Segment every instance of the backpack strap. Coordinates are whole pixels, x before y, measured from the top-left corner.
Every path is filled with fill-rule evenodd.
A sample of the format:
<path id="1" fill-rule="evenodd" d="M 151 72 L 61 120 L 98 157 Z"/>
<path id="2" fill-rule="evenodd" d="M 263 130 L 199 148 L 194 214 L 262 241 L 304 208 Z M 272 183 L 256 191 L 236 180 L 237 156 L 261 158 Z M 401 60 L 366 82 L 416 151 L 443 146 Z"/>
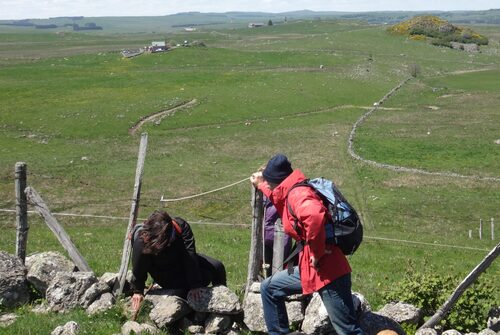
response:
<path id="1" fill-rule="evenodd" d="M 176 219 L 172 219 L 172 223 L 173 227 L 177 233 L 180 233 L 178 234 L 182 235 L 182 229 L 179 224 L 174 220 Z"/>

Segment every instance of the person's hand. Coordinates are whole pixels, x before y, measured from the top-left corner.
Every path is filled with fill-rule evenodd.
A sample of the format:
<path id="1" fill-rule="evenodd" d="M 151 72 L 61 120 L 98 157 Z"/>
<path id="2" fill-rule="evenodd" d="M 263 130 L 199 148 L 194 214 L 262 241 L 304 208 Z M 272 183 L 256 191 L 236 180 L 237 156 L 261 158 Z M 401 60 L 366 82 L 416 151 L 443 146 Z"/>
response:
<path id="1" fill-rule="evenodd" d="M 319 259 L 317 259 L 313 256 L 310 256 L 310 263 L 313 268 L 317 270 L 319 269 Z"/>
<path id="2" fill-rule="evenodd" d="M 144 297 L 143 295 L 139 293 L 135 293 L 132 297 L 131 299 L 132 305 L 132 307 L 134 311 L 138 311 L 140 307 L 141 303 L 144 299 Z"/>
<path id="3" fill-rule="evenodd" d="M 253 186 L 258 188 L 260 185 L 260 184 L 264 182 L 264 181 L 261 170 L 257 172 L 253 173 L 250 177 L 250 181 L 253 185 Z"/>

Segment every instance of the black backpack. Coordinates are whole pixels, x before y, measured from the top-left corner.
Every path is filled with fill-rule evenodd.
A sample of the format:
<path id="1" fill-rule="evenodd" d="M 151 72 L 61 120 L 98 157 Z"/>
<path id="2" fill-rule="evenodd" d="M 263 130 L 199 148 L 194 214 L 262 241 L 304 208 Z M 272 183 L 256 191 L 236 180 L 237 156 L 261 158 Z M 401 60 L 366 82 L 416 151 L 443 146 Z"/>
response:
<path id="1" fill-rule="evenodd" d="M 338 246 L 345 255 L 351 255 L 357 250 L 363 239 L 363 227 L 358 215 L 355 210 L 336 187 L 332 181 L 322 178 L 316 178 L 311 180 L 305 180 L 292 186 L 289 192 L 296 187 L 309 187 L 315 191 L 321 199 L 328 212 L 329 217 L 325 225 L 326 235 L 326 244 L 332 244 Z M 294 229 L 299 232 L 301 224 L 293 212 L 290 205 L 287 200 L 289 213 L 295 218 Z"/>

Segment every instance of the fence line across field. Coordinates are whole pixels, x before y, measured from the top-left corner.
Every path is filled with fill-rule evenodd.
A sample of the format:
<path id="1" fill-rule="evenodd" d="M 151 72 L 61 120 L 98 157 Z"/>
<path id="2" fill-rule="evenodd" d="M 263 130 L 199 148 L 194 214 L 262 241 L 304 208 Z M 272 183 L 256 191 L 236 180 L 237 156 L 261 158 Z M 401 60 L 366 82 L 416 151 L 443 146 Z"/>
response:
<path id="1" fill-rule="evenodd" d="M 365 235 L 363 239 L 372 240 L 377 240 L 389 242 L 393 242 L 406 244 L 425 245 L 439 247 L 451 248 L 467 250 L 484 251 L 490 250 L 488 249 L 460 246 L 445 244 L 423 242 L 388 238 L 383 237 L 369 236 Z M 123 220 L 128 220 L 128 217 L 107 216 L 99 215 L 82 214 L 64 213 L 51 213 L 55 216 L 75 217 L 88 218 L 104 219 Z M 190 224 L 221 226 L 237 227 L 241 227 L 250 228 L 250 224 L 241 224 L 231 223 L 215 222 L 197 221 L 193 221 L 187 220 Z M 0 212 L 14 213 L 17 211 L 10 209 L 0 209 Z M 29 214 L 37 214 L 37 211 L 28 211 Z M 145 220 L 145 218 L 137 218 L 140 220 Z"/>

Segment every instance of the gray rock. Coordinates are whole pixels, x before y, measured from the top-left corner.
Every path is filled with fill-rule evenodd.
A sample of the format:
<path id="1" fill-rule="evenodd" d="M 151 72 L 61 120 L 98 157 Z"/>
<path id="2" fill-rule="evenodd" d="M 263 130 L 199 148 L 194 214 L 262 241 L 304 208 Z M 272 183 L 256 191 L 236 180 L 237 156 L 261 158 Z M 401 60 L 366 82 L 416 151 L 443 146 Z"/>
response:
<path id="1" fill-rule="evenodd" d="M 160 328 L 167 326 L 182 318 L 191 312 L 191 309 L 184 300 L 176 296 L 165 295 L 160 298 L 155 304 L 149 315 L 152 321 Z"/>
<path id="2" fill-rule="evenodd" d="M 441 335 L 462 335 L 459 331 L 452 329 L 451 330 L 447 330 L 442 333 Z"/>
<path id="3" fill-rule="evenodd" d="M 500 306 L 496 306 L 491 309 L 488 314 L 487 327 L 492 330 L 496 332 L 500 332 Z"/>
<path id="4" fill-rule="evenodd" d="M 302 301 L 290 301 L 285 303 L 289 321 L 289 323 L 298 323 L 303 321 L 305 316 L 304 313 L 305 313 L 305 309 L 304 305 Z"/>
<path id="5" fill-rule="evenodd" d="M 32 307 L 31 311 L 32 313 L 40 315 L 47 314 L 50 312 L 50 308 L 44 300 L 43 302 L 37 305 Z"/>
<path id="6" fill-rule="evenodd" d="M 383 330 L 391 330 L 395 332 L 399 335 L 404 335 L 406 334 L 402 327 L 398 323 L 392 319 L 372 312 L 366 312 L 368 313 L 363 313 L 359 319 L 360 326 L 366 334 L 375 335 Z M 426 335 L 430 335 L 432 334 L 424 334 Z M 438 334 L 433 334 L 434 335 Z"/>
<path id="7" fill-rule="evenodd" d="M 51 335 L 77 335 L 79 330 L 79 326 L 76 322 L 72 321 L 68 321 L 64 326 L 59 326 L 54 329 L 51 333 Z"/>
<path id="8" fill-rule="evenodd" d="M 205 333 L 208 334 L 218 334 L 226 332 L 231 327 L 232 321 L 229 315 L 214 314 L 210 314 L 206 321 L 205 326 Z"/>
<path id="9" fill-rule="evenodd" d="M 466 333 L 463 335 L 478 335 L 478 333 L 472 332 L 470 333 Z"/>
<path id="10" fill-rule="evenodd" d="M 418 329 L 415 334 L 416 335 L 437 335 L 437 331 L 435 329 L 429 328 L 421 328 L 423 329 Z"/>
<path id="11" fill-rule="evenodd" d="M 105 311 L 113 307 L 114 301 L 114 297 L 111 293 L 107 292 L 109 293 L 104 293 L 101 297 L 93 302 L 86 310 L 87 314 L 92 315 Z"/>
<path id="12" fill-rule="evenodd" d="M 358 316 L 359 316 L 363 313 L 369 312 L 372 310 L 370 304 L 362 294 L 357 292 L 352 292 L 352 296 L 354 305 L 354 307 Z"/>
<path id="13" fill-rule="evenodd" d="M 67 311 L 80 305 L 80 300 L 84 295 L 88 288 L 89 288 L 98 280 L 92 272 L 58 272 L 46 291 L 46 296 L 49 306 L 52 311 L 63 312 Z"/>
<path id="14" fill-rule="evenodd" d="M 152 334 L 152 335 L 161 333 L 160 332 L 160 330 L 153 326 L 148 324 L 142 323 L 144 324 L 140 324 L 134 321 L 127 321 L 123 326 L 122 324 L 121 333 L 123 335 L 133 335 L 133 334 L 137 335 Z"/>
<path id="15" fill-rule="evenodd" d="M 401 302 L 392 302 L 385 305 L 382 309 L 377 312 L 377 314 L 388 317 L 394 320 L 399 323 L 405 323 L 413 325 L 419 325 L 423 319 L 423 314 L 422 310 L 410 304 L 405 303 Z"/>
<path id="16" fill-rule="evenodd" d="M 145 297 L 145 300 L 150 302 L 154 305 L 158 303 L 162 300 L 163 300 L 165 296 L 177 296 L 177 297 L 181 296 L 184 291 L 184 290 L 167 289 L 163 289 L 159 286 L 155 285 L 147 294 Z"/>
<path id="17" fill-rule="evenodd" d="M 0 306 L 4 306 L 9 308 L 18 306 L 26 303 L 29 299 L 29 293 L 27 287 L 26 276 L 27 270 L 18 257 L 3 251 L 0 251 Z"/>
<path id="18" fill-rule="evenodd" d="M 495 335 L 499 334 L 491 329 L 487 328 L 485 329 L 484 329 L 477 334 L 479 335 Z"/>
<path id="19" fill-rule="evenodd" d="M 223 314 L 238 314 L 242 312 L 242 309 L 238 298 L 236 294 L 224 286 L 217 286 L 198 289 L 200 295 L 199 299 L 194 299 L 191 291 L 188 293 L 187 300 L 190 307 L 196 311 Z"/>
<path id="20" fill-rule="evenodd" d="M 44 297 L 49 284 L 58 272 L 71 272 L 75 271 L 75 264 L 65 257 L 65 256 L 58 252 L 48 251 L 50 252 L 45 252 L 35 253 L 28 256 L 25 263 L 28 270 L 27 279 Z"/>
<path id="21" fill-rule="evenodd" d="M 259 293 L 249 292 L 246 297 L 243 305 L 244 313 L 244 322 L 247 327 L 250 331 L 257 332 L 267 332 L 267 327 L 266 327 L 263 315 L 263 309 L 261 296 Z"/>
<path id="22" fill-rule="evenodd" d="M 100 278 L 99 276 L 99 281 L 102 282 L 106 283 L 111 288 L 113 288 L 118 278 L 118 273 L 105 272 Z"/>
<path id="23" fill-rule="evenodd" d="M 259 282 L 254 282 L 250 285 L 249 292 L 257 293 L 260 293 L 260 289 L 261 283 Z"/>
<path id="24" fill-rule="evenodd" d="M 458 50 L 462 50 L 468 52 L 479 52 L 480 50 L 480 46 L 474 43 L 466 43 L 454 42 L 450 42 L 452 48 Z"/>
<path id="25" fill-rule="evenodd" d="M 192 325 L 188 327 L 187 326 L 187 331 L 191 334 L 200 334 L 205 332 L 205 330 L 203 326 L 197 325 Z"/>
<path id="26" fill-rule="evenodd" d="M 7 313 L 9 314 L 4 314 L 0 315 L 0 327 L 7 327 L 14 323 L 16 320 L 18 316 L 17 315 L 12 313 Z"/>
<path id="27" fill-rule="evenodd" d="M 96 281 L 92 286 L 86 290 L 84 294 L 81 298 L 80 300 L 80 304 L 83 308 L 87 308 L 96 300 L 102 295 L 111 291 L 111 288 L 104 282 Z"/>
<path id="28" fill-rule="evenodd" d="M 304 320 L 302 324 L 302 331 L 307 334 L 321 335 L 326 334 L 330 334 L 335 333 L 330 321 L 328 314 L 319 294 L 314 293 L 310 302 L 306 309 L 305 314 Z"/>

